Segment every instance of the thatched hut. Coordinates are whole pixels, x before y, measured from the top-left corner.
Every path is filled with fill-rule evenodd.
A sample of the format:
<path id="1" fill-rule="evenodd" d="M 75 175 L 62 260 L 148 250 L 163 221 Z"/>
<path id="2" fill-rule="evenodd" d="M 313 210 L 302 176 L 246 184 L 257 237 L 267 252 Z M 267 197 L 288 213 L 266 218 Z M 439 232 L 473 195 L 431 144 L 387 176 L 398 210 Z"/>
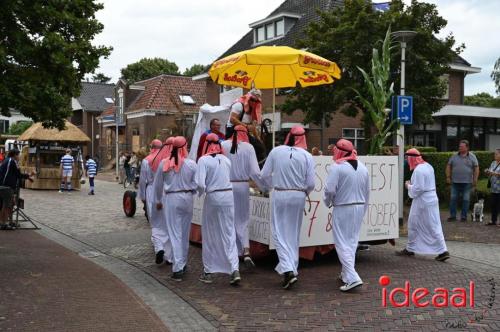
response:
<path id="1" fill-rule="evenodd" d="M 60 167 L 60 160 L 68 147 L 72 150 L 72 154 L 75 160 L 76 168 L 73 172 L 72 181 L 73 188 L 80 189 L 80 179 L 83 174 L 83 157 L 81 153 L 81 146 L 91 140 L 82 130 L 66 120 L 64 130 L 52 129 L 44 128 L 41 123 L 35 123 L 22 134 L 19 136 L 18 140 L 28 142 L 28 145 L 23 148 L 20 165 L 23 172 L 29 173 L 34 171 L 36 176 L 33 182 L 26 181 L 26 188 L 35 189 L 59 189 L 61 180 Z"/>

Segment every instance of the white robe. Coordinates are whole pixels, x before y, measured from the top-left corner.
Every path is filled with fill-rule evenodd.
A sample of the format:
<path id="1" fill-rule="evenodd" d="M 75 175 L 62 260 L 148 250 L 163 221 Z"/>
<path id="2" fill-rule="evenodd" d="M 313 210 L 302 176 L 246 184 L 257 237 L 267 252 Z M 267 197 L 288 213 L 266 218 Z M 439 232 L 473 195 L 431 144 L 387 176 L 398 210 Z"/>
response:
<path id="1" fill-rule="evenodd" d="M 345 161 L 339 164 L 334 163 L 330 168 L 325 187 L 323 199 L 327 206 L 333 206 L 333 221 L 332 225 L 333 235 L 336 251 L 342 266 L 341 274 L 343 282 L 350 283 L 361 280 L 355 269 L 355 261 L 356 251 L 358 246 L 359 236 L 364 216 L 367 210 L 369 201 L 370 185 L 368 172 L 364 164 L 358 160 L 358 163 L 356 171 L 349 163 Z"/>
<path id="2" fill-rule="evenodd" d="M 196 162 L 186 158 L 179 171 L 171 170 L 167 172 L 163 172 L 163 167 L 165 160 L 161 162 L 155 177 L 154 186 L 155 204 L 160 203 L 164 206 L 161 212 L 166 225 L 167 234 L 171 245 L 173 254 L 172 269 L 173 272 L 178 272 L 183 270 L 187 263 L 189 246 L 189 237 L 190 229 L 193 213 L 193 198 L 197 188 L 195 180 L 196 168 Z"/>
<path id="3" fill-rule="evenodd" d="M 439 203 L 436 191 L 434 169 L 429 163 L 424 163 L 418 165 L 414 170 L 411 179 L 411 184 L 408 189 L 409 197 L 413 199 L 408 220 L 408 239 L 407 250 L 413 252 L 423 254 L 440 254 L 448 250 L 447 249 L 442 230 L 439 207 Z"/>
<path id="4" fill-rule="evenodd" d="M 261 188 L 263 187 L 260 180 L 260 171 L 255 151 L 251 144 L 244 142 L 238 143 L 238 148 L 235 154 L 230 153 L 232 144 L 232 140 L 227 140 L 222 143 L 224 151 L 224 155 L 228 157 L 231 162 L 230 180 L 232 184 L 235 207 L 234 214 L 234 220 L 236 232 L 236 237 L 238 252 L 241 256 L 244 252 L 244 248 L 249 248 L 249 234 L 248 227 L 250 219 L 250 207 L 249 180 L 252 179 Z"/>
<path id="5" fill-rule="evenodd" d="M 217 154 L 215 157 L 209 156 L 203 156 L 198 161 L 198 166 L 196 176 L 196 181 L 200 195 L 206 193 L 203 209 L 202 218 L 202 257 L 205 273 L 223 273 L 230 274 L 235 271 L 239 270 L 239 266 L 234 223 L 234 203 L 232 190 L 226 191 L 216 191 L 218 190 L 231 189 L 230 174 L 231 163 L 228 158 L 221 154 Z"/>
<path id="6" fill-rule="evenodd" d="M 261 173 L 262 179 L 268 189 L 274 188 L 272 195 L 272 232 L 274 244 L 279 258 L 279 262 L 275 269 L 280 274 L 291 271 L 296 275 L 298 274 L 300 234 L 306 195 L 310 193 L 314 188 L 314 162 L 310 153 L 303 149 L 283 145 L 273 149 L 268 156 Z M 276 190 L 276 188 L 281 189 L 287 190 Z"/>
<path id="7" fill-rule="evenodd" d="M 165 260 L 171 262 L 172 258 L 172 251 L 166 228 L 166 224 L 162 214 L 156 209 L 155 202 L 153 184 L 155 176 L 154 172 L 150 167 L 148 161 L 144 159 L 141 164 L 141 169 L 139 181 L 139 199 L 146 201 L 146 208 L 150 225 L 152 230 L 151 240 L 153 244 L 155 253 L 157 253 L 162 250 L 165 252 L 164 257 Z"/>

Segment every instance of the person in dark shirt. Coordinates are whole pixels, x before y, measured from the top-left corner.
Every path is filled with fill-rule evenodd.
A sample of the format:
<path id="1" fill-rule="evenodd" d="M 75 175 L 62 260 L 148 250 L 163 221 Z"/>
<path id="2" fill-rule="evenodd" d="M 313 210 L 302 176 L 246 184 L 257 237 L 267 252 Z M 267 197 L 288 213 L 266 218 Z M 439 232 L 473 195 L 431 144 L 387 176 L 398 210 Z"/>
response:
<path id="1" fill-rule="evenodd" d="M 8 151 L 8 156 L 0 166 L 0 202 L 1 206 L 0 215 L 0 229 L 14 229 L 16 225 L 11 222 L 7 226 L 7 222 L 12 212 L 12 208 L 14 204 L 14 196 L 20 185 L 20 179 L 26 179 L 33 181 L 31 177 L 35 175 L 34 171 L 30 174 L 25 174 L 21 172 L 18 165 L 20 152 L 16 149 Z"/>
<path id="2" fill-rule="evenodd" d="M 219 120 L 219 119 L 214 118 L 209 122 L 210 129 L 203 133 L 200 138 L 199 141 L 197 152 L 197 157 L 196 162 L 202 155 L 203 157 L 203 150 L 202 152 L 206 139 L 206 137 L 211 133 L 215 133 L 219 138 L 221 143 L 225 138 L 225 136 L 221 131 L 220 133 L 221 124 Z"/>

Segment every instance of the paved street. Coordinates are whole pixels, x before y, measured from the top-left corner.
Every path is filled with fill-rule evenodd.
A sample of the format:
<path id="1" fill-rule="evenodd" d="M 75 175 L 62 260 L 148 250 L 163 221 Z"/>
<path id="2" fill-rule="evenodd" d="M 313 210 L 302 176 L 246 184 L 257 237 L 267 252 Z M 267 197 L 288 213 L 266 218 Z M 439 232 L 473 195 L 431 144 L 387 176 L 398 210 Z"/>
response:
<path id="1" fill-rule="evenodd" d="M 496 299 L 489 309 L 488 302 L 492 294 L 491 277 L 498 283 L 500 276 L 500 241 L 495 244 L 475 244 L 463 242 L 447 242 L 453 258 L 446 263 L 438 263 L 430 257 L 402 258 L 392 253 L 404 244 L 405 239 L 397 240 L 397 248 L 387 245 L 373 247 L 368 251 L 360 252 L 357 261 L 357 268 L 365 283 L 362 289 L 352 294 L 341 294 L 336 278 L 341 268 L 335 253 L 322 257 L 314 262 L 301 262 L 299 282 L 292 291 L 284 291 L 279 288 L 280 279 L 273 269 L 277 258 L 273 256 L 257 262 L 258 266 L 253 272 L 242 269 L 242 282 L 239 288 L 230 287 L 226 276 L 217 277 L 213 285 L 202 284 L 197 279 L 202 267 L 200 247 L 191 245 L 187 277 L 180 283 L 169 280 L 170 266 L 155 266 L 148 224 L 140 209 L 134 218 L 126 218 L 121 208 L 123 187 L 113 182 L 96 181 L 96 196 L 88 196 L 86 191 L 61 194 L 54 191 L 23 191 L 28 215 L 43 224 L 43 234 L 59 242 L 80 243 L 85 249 L 74 247 L 74 251 L 94 251 L 105 257 L 127 264 L 134 269 L 152 277 L 147 283 L 152 287 L 144 287 L 141 281 L 125 282 L 157 313 L 170 330 L 195 328 L 200 330 L 212 328 L 223 330 L 351 330 L 367 331 L 390 330 L 455 330 L 452 325 L 467 322 L 467 330 L 500 331 L 500 298 Z M 475 283 L 475 308 L 381 308 L 381 288 L 377 281 L 382 274 L 392 278 L 390 289 L 403 286 L 405 280 L 411 281 L 412 287 L 444 288 L 467 287 L 472 279 Z M 478 237 L 483 233 L 497 239 L 500 233 L 500 228 L 480 225 L 466 226 L 473 228 Z M 166 312 L 174 310 L 187 311 L 192 310 L 191 321 L 161 315 L 162 307 Z M 168 291 L 158 296 L 158 285 Z M 106 268 L 106 262 L 97 262 Z"/>

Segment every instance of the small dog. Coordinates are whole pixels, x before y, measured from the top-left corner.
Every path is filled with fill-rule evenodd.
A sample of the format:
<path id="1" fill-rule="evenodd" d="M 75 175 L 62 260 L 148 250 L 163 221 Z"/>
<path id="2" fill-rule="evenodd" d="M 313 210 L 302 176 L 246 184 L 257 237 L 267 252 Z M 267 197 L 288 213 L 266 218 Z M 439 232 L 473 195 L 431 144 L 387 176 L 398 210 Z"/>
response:
<path id="1" fill-rule="evenodd" d="M 483 222 L 484 214 L 483 216 L 484 203 L 484 199 L 479 199 L 477 203 L 475 203 L 473 209 L 472 218 L 473 222 L 476 222 L 477 221 L 482 223 Z"/>

